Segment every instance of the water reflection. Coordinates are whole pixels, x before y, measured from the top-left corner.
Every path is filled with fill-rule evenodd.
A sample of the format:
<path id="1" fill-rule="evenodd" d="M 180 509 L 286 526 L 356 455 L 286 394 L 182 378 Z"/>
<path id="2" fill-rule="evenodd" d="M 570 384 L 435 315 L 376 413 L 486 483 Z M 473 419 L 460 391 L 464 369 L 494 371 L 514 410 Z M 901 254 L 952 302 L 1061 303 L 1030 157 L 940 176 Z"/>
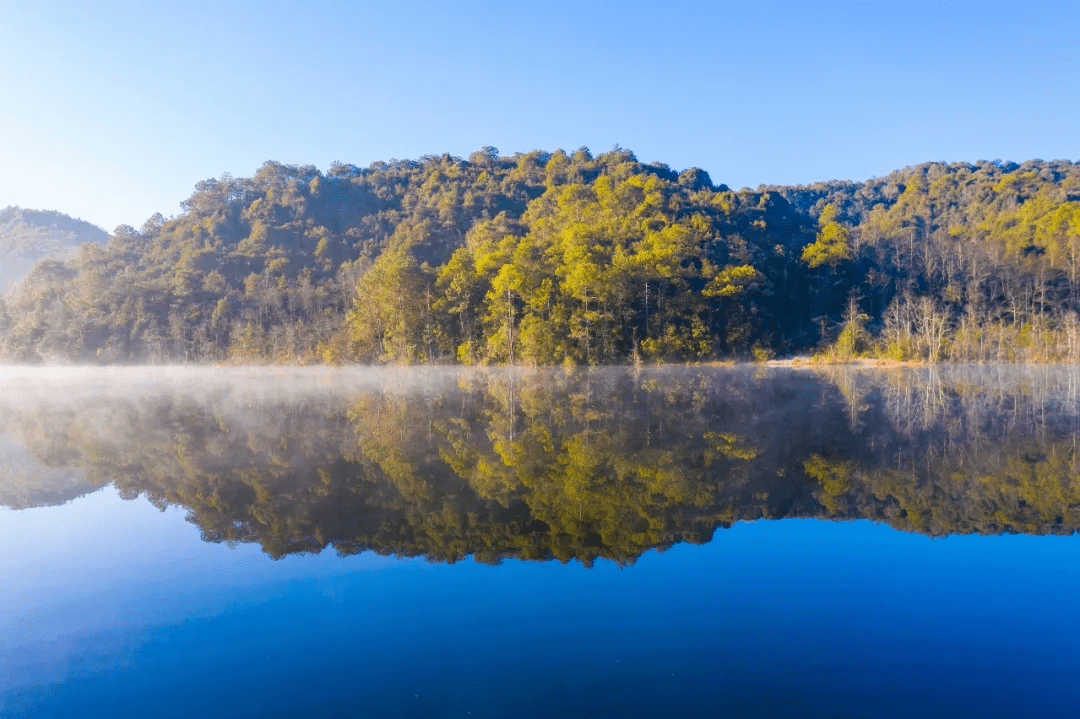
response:
<path id="1" fill-rule="evenodd" d="M 7 377 L 0 409 L 1 450 L 10 458 L 29 450 L 35 462 L 6 462 L 2 484 L 21 487 L 22 505 L 62 500 L 80 488 L 113 483 L 125 497 L 144 496 L 158 506 L 182 505 L 208 542 L 258 542 L 271 557 L 332 548 L 344 555 L 366 550 L 452 562 L 470 555 L 489 563 L 506 558 L 634 561 L 642 552 L 680 542 L 702 543 L 734 521 L 793 517 L 878 520 L 901 530 L 930 534 L 1014 532 L 1068 534 L 1080 527 L 1077 372 L 1074 368 L 957 368 L 884 371 L 717 368 L 608 369 L 572 372 L 489 370 L 208 370 L 35 373 Z M 59 494 L 26 487 L 48 480 L 63 486 Z"/>

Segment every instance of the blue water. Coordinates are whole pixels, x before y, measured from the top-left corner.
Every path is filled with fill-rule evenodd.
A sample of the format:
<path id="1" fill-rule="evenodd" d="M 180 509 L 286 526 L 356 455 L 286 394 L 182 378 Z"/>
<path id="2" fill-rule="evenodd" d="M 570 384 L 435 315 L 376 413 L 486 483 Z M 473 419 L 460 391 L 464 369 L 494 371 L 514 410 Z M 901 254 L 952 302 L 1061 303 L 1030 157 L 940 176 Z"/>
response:
<path id="1" fill-rule="evenodd" d="M 449 565 L 365 555 L 343 558 L 330 553 L 272 561 L 255 547 L 206 544 L 177 508 L 161 513 L 143 500 L 124 501 L 108 488 L 60 507 L 0 512 L 0 576 L 12 578 L 0 592 L 0 713 L 5 717 L 590 717 L 725 716 L 874 717 L 1074 717 L 1080 704 L 1080 537 L 969 536 L 932 539 L 861 521 L 784 520 L 737 524 L 703 546 L 679 545 L 666 552 L 645 554 L 631 567 L 507 561 L 496 567 L 466 562 Z"/>

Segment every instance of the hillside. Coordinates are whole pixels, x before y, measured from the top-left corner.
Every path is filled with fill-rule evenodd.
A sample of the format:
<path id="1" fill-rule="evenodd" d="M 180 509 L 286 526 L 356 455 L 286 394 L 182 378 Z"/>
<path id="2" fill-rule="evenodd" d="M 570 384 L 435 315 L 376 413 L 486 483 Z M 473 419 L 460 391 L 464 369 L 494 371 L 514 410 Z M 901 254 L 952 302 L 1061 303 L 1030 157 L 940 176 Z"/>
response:
<path id="1" fill-rule="evenodd" d="M 58 212 L 33 210 L 9 206 L 0 211 L 0 294 L 9 291 L 18 280 L 26 276 L 38 262 L 46 258 L 59 259 L 70 259 L 81 245 L 87 243 L 104 244 L 108 239 L 108 233 L 94 225 Z"/>
<path id="2" fill-rule="evenodd" d="M 834 355 L 875 350 L 897 358 L 1024 361 L 1080 358 L 1080 276 L 1080 165 L 1068 162 L 922 164 L 870 180 L 732 191 L 697 168 L 677 173 L 661 163 L 645 164 L 622 148 L 594 156 L 586 149 L 501 156 L 491 147 L 463 159 L 444 154 L 359 167 L 337 163 L 327 170 L 268 162 L 251 178 L 224 177 L 200 182 L 177 218 L 151 217 L 141 228 L 119 227 L 105 246 L 89 245 L 67 262 L 45 261 L 0 311 L 3 353 L 15 361 L 135 362 L 180 361 L 614 363 L 773 356 L 828 347 Z"/>

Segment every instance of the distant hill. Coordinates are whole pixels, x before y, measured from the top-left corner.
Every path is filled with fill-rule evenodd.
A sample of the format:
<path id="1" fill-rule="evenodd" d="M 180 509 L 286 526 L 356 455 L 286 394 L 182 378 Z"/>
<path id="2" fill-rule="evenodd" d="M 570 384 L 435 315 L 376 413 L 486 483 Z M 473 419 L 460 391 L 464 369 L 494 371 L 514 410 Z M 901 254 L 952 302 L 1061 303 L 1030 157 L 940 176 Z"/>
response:
<path id="1" fill-rule="evenodd" d="M 41 259 L 70 259 L 79 246 L 88 243 L 104 244 L 108 239 L 108 233 L 95 225 L 59 212 L 24 209 L 17 206 L 8 206 L 0 212 L 0 293 L 7 292 L 20 279 L 26 276 Z"/>

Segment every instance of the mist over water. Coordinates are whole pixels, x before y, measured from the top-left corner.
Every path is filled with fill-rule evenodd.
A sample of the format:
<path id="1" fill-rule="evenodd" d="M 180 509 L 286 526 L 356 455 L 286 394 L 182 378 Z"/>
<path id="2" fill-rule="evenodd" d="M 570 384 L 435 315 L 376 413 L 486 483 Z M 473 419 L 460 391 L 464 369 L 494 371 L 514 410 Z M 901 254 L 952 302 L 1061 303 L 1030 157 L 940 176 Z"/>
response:
<path id="1" fill-rule="evenodd" d="M 794 517 L 874 520 L 917 533 L 1073 533 L 1080 525 L 1080 470 L 1075 449 L 1080 420 L 1077 369 L 1064 367 L 957 367 L 874 371 L 838 368 L 811 371 L 761 367 L 551 370 L 430 368 L 145 367 L 141 368 L 4 368 L 0 414 L 7 506 L 54 503 L 110 483 L 128 498 L 143 496 L 159 506 L 182 505 L 208 541 L 258 542 L 272 556 L 333 548 L 344 555 L 366 550 L 451 561 L 469 556 L 488 562 L 507 557 L 632 561 L 647 549 L 705 540 L 734 521 Z"/>

